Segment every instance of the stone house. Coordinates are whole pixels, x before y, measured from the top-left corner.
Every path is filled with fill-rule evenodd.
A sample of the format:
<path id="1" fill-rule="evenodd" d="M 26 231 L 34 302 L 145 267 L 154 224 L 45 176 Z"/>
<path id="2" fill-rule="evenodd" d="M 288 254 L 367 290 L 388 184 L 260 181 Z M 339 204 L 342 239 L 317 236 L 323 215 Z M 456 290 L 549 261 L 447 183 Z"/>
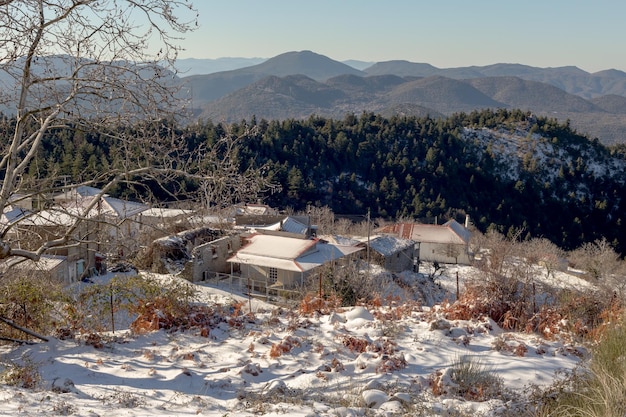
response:
<path id="1" fill-rule="evenodd" d="M 369 256 L 369 262 L 380 265 L 390 272 L 400 272 L 409 270 L 413 270 L 416 257 L 415 250 L 415 242 L 409 239 L 405 239 L 390 235 L 379 235 L 371 237 L 357 244 L 357 246 L 367 249 L 361 253 L 361 257 L 365 256 Z"/>

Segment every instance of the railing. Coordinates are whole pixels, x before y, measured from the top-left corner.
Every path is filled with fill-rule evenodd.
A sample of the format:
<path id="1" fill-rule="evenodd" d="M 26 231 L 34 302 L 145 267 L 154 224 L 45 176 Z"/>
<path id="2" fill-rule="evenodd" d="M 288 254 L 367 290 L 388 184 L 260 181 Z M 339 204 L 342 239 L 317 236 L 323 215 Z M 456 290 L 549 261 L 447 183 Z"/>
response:
<path id="1" fill-rule="evenodd" d="M 244 277 L 238 275 L 206 271 L 203 274 L 203 282 L 211 284 L 221 288 L 226 287 L 230 293 L 236 292 L 242 295 L 261 299 L 272 302 L 283 301 L 298 298 L 303 292 L 299 289 L 288 289 L 280 287 L 272 287 L 268 286 L 266 280 L 260 280 Z"/>

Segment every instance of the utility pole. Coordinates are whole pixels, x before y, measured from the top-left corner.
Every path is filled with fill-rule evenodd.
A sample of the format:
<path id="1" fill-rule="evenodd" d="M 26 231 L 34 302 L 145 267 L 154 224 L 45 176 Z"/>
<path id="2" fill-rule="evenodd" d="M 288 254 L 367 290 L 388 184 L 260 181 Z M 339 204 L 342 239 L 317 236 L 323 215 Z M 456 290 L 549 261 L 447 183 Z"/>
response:
<path id="1" fill-rule="evenodd" d="M 368 207 L 367 216 L 367 256 L 367 275 L 369 279 L 370 269 L 370 210 Z"/>

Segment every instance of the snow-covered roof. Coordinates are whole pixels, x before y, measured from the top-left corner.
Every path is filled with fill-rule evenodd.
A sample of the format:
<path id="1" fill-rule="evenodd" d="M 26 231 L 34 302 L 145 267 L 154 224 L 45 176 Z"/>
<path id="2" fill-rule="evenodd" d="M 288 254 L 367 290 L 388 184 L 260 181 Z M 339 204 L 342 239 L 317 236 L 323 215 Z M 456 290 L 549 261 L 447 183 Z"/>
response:
<path id="1" fill-rule="evenodd" d="M 260 227 L 256 227 L 256 229 L 279 231 L 281 231 L 302 235 L 306 235 L 308 231 L 308 226 L 294 218 L 288 215 L 284 220 L 278 222 L 271 225 Z"/>
<path id="2" fill-rule="evenodd" d="M 89 186 L 77 186 L 79 187 L 72 188 L 62 193 L 56 195 L 52 198 L 56 201 L 66 201 L 75 200 L 86 197 L 91 197 L 96 196 L 102 192 L 102 190 L 98 188 Z"/>
<path id="3" fill-rule="evenodd" d="M 414 245 L 416 243 L 413 240 L 405 239 L 389 235 L 378 235 L 380 236 L 369 237 L 369 247 L 373 250 L 379 253 L 384 256 L 390 256 L 399 252 Z M 367 240 L 362 242 L 362 244 L 368 244 Z"/>
<path id="4" fill-rule="evenodd" d="M 320 238 L 321 239 L 333 244 L 348 246 L 355 246 L 363 241 L 361 240 L 352 237 L 348 237 L 337 235 L 321 235 Z"/>
<path id="5" fill-rule="evenodd" d="M 295 259 L 299 256 L 315 247 L 316 240 L 310 239 L 302 239 L 271 235 L 258 234 L 250 237 L 250 243 L 241 248 L 237 254 L 255 255 L 281 259 Z"/>
<path id="6" fill-rule="evenodd" d="M 229 258 L 227 262 L 255 265 L 291 271 L 300 272 L 309 270 L 362 249 L 361 248 L 323 243 L 317 239 L 302 239 L 271 235 L 258 234 L 251 237 L 249 244 L 243 247 L 233 256 Z"/>
<path id="7" fill-rule="evenodd" d="M 13 267 L 20 270 L 33 271 L 31 270 L 44 271 L 52 271 L 67 260 L 67 256 L 53 255 L 42 255 L 39 260 L 35 261 L 28 259 L 15 264 Z"/>
<path id="8" fill-rule="evenodd" d="M 299 264 L 302 270 L 307 271 L 324 264 L 341 258 L 364 249 L 360 247 L 341 245 L 336 245 L 322 242 L 318 242 L 316 246 L 317 251 L 310 253 L 296 259 L 296 263 Z"/>
<path id="9" fill-rule="evenodd" d="M 180 216 L 187 216 L 193 214 L 192 210 L 177 209 L 165 208 L 149 208 L 141 212 L 142 216 L 162 218 L 168 218 Z"/>
<path id="10" fill-rule="evenodd" d="M 46 227 L 57 227 L 61 226 L 66 227 L 72 226 L 76 222 L 77 216 L 80 216 L 80 211 L 76 208 L 66 208 L 62 209 L 56 208 L 51 208 L 46 210 L 42 210 L 24 218 L 24 219 L 20 224 L 24 225 Z"/>
<path id="11" fill-rule="evenodd" d="M 122 219 L 126 219 L 149 209 L 149 206 L 145 204 L 136 202 L 123 200 L 108 196 L 104 196 L 102 199 L 103 203 L 102 212 L 106 214 L 112 214 Z"/>
<path id="12" fill-rule="evenodd" d="M 15 222 L 24 217 L 29 213 L 21 207 L 14 206 L 6 206 L 4 211 L 0 217 L 0 226 L 7 226 Z"/>
<path id="13" fill-rule="evenodd" d="M 236 216 L 237 215 L 255 215 L 276 214 L 277 210 L 269 206 L 261 204 L 253 204 L 247 203 L 249 204 L 240 204 L 234 206 Z"/>
<path id="14" fill-rule="evenodd" d="M 471 234 L 464 226 L 453 220 L 441 225 L 412 223 L 401 223 L 386 227 L 381 230 L 385 233 L 393 233 L 403 238 L 412 240 L 416 242 L 429 243 L 458 244 L 468 244 Z"/>

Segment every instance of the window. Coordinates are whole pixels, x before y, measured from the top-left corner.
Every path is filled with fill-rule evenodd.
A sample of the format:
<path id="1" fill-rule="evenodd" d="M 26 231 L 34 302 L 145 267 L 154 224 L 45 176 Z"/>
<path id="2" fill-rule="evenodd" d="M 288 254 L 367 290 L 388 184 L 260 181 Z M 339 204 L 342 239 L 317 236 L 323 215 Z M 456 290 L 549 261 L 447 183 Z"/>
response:
<path id="1" fill-rule="evenodd" d="M 278 270 L 275 268 L 269 268 L 268 280 L 270 284 L 273 284 L 277 282 L 278 278 Z"/>

